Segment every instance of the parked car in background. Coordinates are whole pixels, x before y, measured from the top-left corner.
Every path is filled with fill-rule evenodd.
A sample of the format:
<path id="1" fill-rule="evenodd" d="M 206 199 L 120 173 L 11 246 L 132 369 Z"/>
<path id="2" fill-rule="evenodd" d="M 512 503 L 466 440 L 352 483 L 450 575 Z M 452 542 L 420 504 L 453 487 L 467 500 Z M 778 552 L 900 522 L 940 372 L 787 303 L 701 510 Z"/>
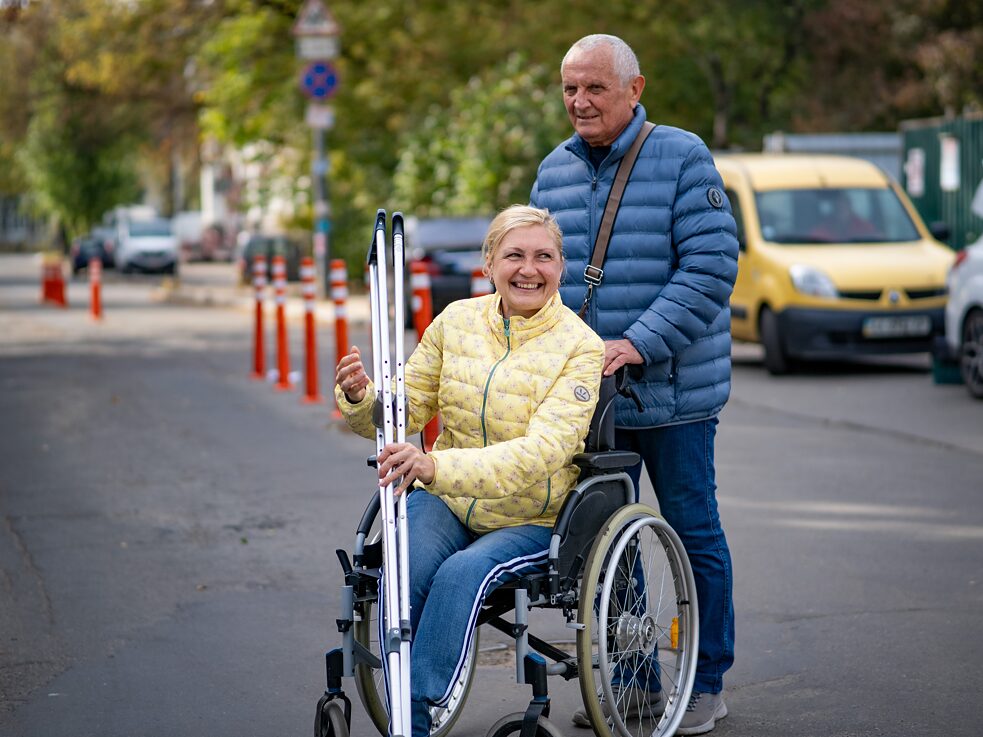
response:
<path id="1" fill-rule="evenodd" d="M 118 226 L 119 240 L 116 253 L 116 266 L 119 271 L 126 273 L 137 270 L 147 272 L 177 273 L 179 255 L 178 250 L 178 241 L 173 233 L 170 221 L 162 218 L 121 220 Z"/>
<path id="2" fill-rule="evenodd" d="M 958 253 L 948 276 L 949 301 L 946 307 L 945 326 L 946 341 L 951 355 L 957 358 L 962 379 L 970 394 L 979 399 L 983 399 L 983 238 Z"/>
<path id="3" fill-rule="evenodd" d="M 406 248 L 407 260 L 420 260 L 427 266 L 430 278 L 434 315 L 439 314 L 451 302 L 471 296 L 471 279 L 473 270 L 482 266 L 481 245 L 491 221 L 490 217 L 477 216 L 471 217 L 421 218 L 408 217 L 406 224 Z"/>
<path id="4" fill-rule="evenodd" d="M 241 284 L 251 283 L 253 262 L 256 256 L 261 254 L 266 257 L 268 279 L 272 284 L 272 259 L 274 255 L 281 255 L 285 257 L 287 281 L 300 281 L 300 264 L 302 257 L 310 255 L 311 249 L 303 244 L 300 238 L 281 234 L 277 235 L 253 233 L 240 247 L 237 259 Z"/>
<path id="5" fill-rule="evenodd" d="M 202 247 L 203 225 L 201 211 L 184 211 L 175 214 L 172 220 L 172 226 L 173 232 L 178 241 L 180 253 L 183 260 L 188 261 L 203 260 Z"/>
<path id="6" fill-rule="evenodd" d="M 733 337 L 763 344 L 765 367 L 773 374 L 785 373 L 801 360 L 929 351 L 934 336 L 943 334 L 947 274 L 955 254 L 934 238 L 900 188 L 875 165 L 857 158 L 831 156 L 740 154 L 715 157 L 737 223 L 740 248 L 738 275 L 731 301 Z"/>
<path id="7" fill-rule="evenodd" d="M 116 241 L 115 232 L 112 228 L 102 227 L 96 227 L 89 233 L 74 240 L 71 245 L 70 256 L 73 277 L 83 271 L 87 270 L 91 258 L 98 258 L 104 268 L 112 268 L 115 264 L 114 254 Z"/>

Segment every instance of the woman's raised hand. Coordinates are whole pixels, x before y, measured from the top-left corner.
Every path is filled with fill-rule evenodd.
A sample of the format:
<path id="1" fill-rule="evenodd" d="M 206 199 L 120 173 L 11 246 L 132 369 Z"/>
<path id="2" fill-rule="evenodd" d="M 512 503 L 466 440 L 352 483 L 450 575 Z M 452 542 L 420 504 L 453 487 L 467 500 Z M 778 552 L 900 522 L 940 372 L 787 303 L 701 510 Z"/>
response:
<path id="1" fill-rule="evenodd" d="M 409 443 L 390 443 L 384 447 L 377 459 L 381 487 L 395 482 L 402 475 L 403 480 L 394 491 L 395 496 L 399 496 L 417 480 L 429 485 L 434 479 L 435 473 L 435 464 L 432 458 L 415 446 Z"/>
<path id="2" fill-rule="evenodd" d="M 360 352 L 357 346 L 352 346 L 351 351 L 339 361 L 336 371 L 336 383 L 342 390 L 349 402 L 355 404 L 361 402 L 365 395 L 369 380 L 361 360 Z"/>

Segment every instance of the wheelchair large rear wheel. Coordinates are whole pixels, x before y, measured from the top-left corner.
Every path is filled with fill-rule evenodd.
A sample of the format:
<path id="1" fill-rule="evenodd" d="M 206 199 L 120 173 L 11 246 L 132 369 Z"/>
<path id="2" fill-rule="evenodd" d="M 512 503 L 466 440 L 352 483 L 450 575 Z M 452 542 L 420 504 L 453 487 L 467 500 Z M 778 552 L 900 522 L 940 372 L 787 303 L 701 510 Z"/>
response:
<path id="1" fill-rule="evenodd" d="M 634 504 L 619 509 L 607 520 L 594 542 L 586 562 L 580 590 L 578 621 L 584 625 L 577 638 L 579 681 L 586 711 L 598 737 L 672 736 L 684 714 L 692 688 L 697 659 L 698 625 L 696 593 L 691 567 L 679 537 L 655 511 L 646 505 Z M 651 695 L 661 691 L 661 700 Z"/>
<path id="2" fill-rule="evenodd" d="M 448 707 L 431 707 L 432 728 L 430 737 L 446 737 L 459 717 L 470 691 L 474 675 L 478 648 L 478 632 L 475 632 L 469 654 L 460 678 L 454 686 Z M 389 725 L 388 704 L 385 694 L 384 676 L 381 668 L 375 669 L 366 664 L 358 664 L 355 668 L 356 687 L 362 703 L 376 728 L 383 737 L 387 737 Z M 356 641 L 371 651 L 376 657 L 381 657 L 379 643 L 377 609 L 374 602 L 365 602 L 363 619 L 354 623 L 354 634 Z"/>

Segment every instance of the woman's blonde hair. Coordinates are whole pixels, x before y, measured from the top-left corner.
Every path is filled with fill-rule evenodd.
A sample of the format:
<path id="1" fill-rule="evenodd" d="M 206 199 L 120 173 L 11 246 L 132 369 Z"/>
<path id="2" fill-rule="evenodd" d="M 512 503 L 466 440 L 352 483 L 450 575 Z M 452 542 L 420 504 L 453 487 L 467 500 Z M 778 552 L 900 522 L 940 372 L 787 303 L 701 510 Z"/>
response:
<path id="1" fill-rule="evenodd" d="M 555 219 L 548 210 L 535 208 L 530 206 L 517 204 L 508 207 L 500 212 L 491 223 L 482 245 L 482 254 L 486 270 L 490 267 L 493 258 L 500 244 L 509 233 L 519 228 L 531 226 L 542 226 L 546 230 L 557 249 L 562 260 L 563 256 L 562 241 L 562 233 Z"/>

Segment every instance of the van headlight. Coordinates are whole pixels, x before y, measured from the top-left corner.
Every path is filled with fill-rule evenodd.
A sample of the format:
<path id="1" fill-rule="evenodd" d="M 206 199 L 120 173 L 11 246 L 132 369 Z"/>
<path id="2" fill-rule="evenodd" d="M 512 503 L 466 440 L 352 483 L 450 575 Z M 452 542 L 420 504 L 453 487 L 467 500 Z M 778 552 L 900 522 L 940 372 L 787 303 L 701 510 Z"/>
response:
<path id="1" fill-rule="evenodd" d="M 834 299 L 840 296 L 833 282 L 827 274 L 817 268 L 807 265 L 795 264 L 790 267 L 789 272 L 794 288 L 801 293 L 822 298 Z"/>

